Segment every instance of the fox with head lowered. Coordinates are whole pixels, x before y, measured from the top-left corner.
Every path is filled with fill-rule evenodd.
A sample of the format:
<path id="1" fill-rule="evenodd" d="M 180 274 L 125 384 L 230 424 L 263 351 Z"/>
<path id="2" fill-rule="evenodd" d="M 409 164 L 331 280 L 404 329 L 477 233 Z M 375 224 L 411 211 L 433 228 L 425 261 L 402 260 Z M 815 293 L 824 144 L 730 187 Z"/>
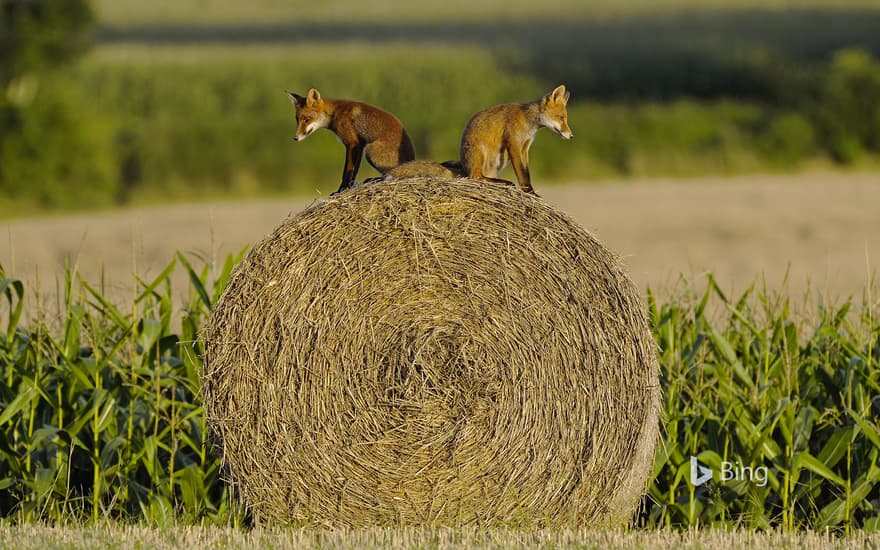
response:
<path id="1" fill-rule="evenodd" d="M 301 141 L 317 130 L 323 128 L 331 130 L 346 149 L 345 162 L 339 192 L 346 190 L 354 184 L 363 156 L 382 175 L 401 164 L 415 159 L 414 147 L 401 121 L 392 114 L 370 104 L 355 101 L 325 99 L 314 87 L 303 96 L 290 92 L 286 93 L 296 109 L 297 128 L 294 140 Z"/>
<path id="2" fill-rule="evenodd" d="M 472 179 L 502 183 L 512 185 L 512 182 L 497 177 L 510 160 L 520 187 L 524 192 L 535 194 L 531 184 L 529 168 L 529 149 L 538 130 L 543 127 L 550 129 L 565 139 L 570 139 L 574 136 L 567 123 L 567 103 L 571 93 L 562 85 L 537 100 L 525 103 L 512 103 L 493 106 L 474 115 L 468 123 L 461 138 L 460 159 L 464 175 Z"/>

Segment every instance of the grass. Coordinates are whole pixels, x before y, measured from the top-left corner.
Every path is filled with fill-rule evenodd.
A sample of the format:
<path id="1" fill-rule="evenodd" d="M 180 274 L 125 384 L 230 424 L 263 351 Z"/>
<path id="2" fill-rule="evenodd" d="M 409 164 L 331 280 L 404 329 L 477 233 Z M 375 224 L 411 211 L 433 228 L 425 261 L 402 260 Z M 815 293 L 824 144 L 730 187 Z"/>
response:
<path id="1" fill-rule="evenodd" d="M 684 283 L 681 294 L 661 303 L 649 295 L 649 316 L 660 352 L 664 404 L 663 437 L 652 472 L 648 499 L 637 523 L 646 528 L 712 527 L 831 531 L 842 534 L 880 530 L 880 401 L 880 306 L 877 292 L 869 287 L 860 305 L 851 301 L 837 304 L 813 303 L 807 311 L 795 309 L 785 296 L 773 296 L 754 288 L 734 299 L 725 296 L 710 277 L 703 293 Z M 99 289 L 68 273 L 64 282 L 66 298 L 59 311 L 27 324 L 19 322 L 26 291 L 20 282 L 0 271 L 0 376 L 5 382 L 0 391 L 0 515 L 21 523 L 112 520 L 145 522 L 150 525 L 197 524 L 241 525 L 247 518 L 222 480 L 218 459 L 210 445 L 199 399 L 200 345 L 197 340 L 198 329 L 222 289 L 236 260 L 230 256 L 222 265 L 197 267 L 182 255 L 153 281 L 139 281 L 140 295 L 122 308 L 108 302 Z M 723 460 L 767 469 L 769 482 L 764 486 L 741 480 L 693 487 L 687 473 L 691 455 L 718 471 Z M 190 298 L 182 303 L 173 301 L 169 274 L 182 268 L 190 279 Z M 171 330 L 173 318 L 180 316 L 180 331 Z"/>
<path id="2" fill-rule="evenodd" d="M 484 548 L 488 549 L 565 548 L 593 549 L 668 548 L 678 550 L 697 550 L 707 548 L 744 548 L 783 549 L 795 547 L 807 550 L 874 548 L 880 543 L 880 535 L 860 533 L 844 538 L 812 532 L 792 533 L 711 530 L 689 531 L 555 531 L 507 529 L 396 529 L 380 528 L 360 530 L 258 529 L 248 531 L 218 527 L 177 527 L 158 529 L 139 526 L 50 527 L 35 525 L 0 527 L 0 546 L 24 550 L 49 548 L 73 548 L 86 547 L 119 548 L 143 547 L 159 549 L 174 548 L 256 549 L 345 548 Z"/>

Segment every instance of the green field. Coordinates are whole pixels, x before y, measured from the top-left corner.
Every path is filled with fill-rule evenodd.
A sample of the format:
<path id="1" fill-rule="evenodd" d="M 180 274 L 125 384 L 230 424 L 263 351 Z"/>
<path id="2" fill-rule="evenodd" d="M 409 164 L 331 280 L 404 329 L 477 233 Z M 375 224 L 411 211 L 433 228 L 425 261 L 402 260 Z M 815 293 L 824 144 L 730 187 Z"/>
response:
<path id="1" fill-rule="evenodd" d="M 316 86 L 328 97 L 367 100 L 393 112 L 407 125 L 420 158 L 443 160 L 457 157 L 461 131 L 472 114 L 495 103 L 532 100 L 562 82 L 573 91 L 569 120 L 577 139 L 568 143 L 542 131 L 531 153 L 535 181 L 585 181 L 615 177 L 669 177 L 802 170 L 839 167 L 876 168 L 880 149 L 880 9 L 872 2 L 717 2 L 710 5 L 687 1 L 582 4 L 561 0 L 547 4 L 460 3 L 452 9 L 436 1 L 398 14 L 389 1 L 365 10 L 348 1 L 309 7 L 295 14 L 282 2 L 215 2 L 208 11 L 199 3 L 99 2 L 94 49 L 81 60 L 52 72 L 27 75 L 12 83 L 0 101 L 0 215 L 17 215 L 49 209 L 105 208 L 135 202 L 164 202 L 202 197 L 329 193 L 337 187 L 344 151 L 326 131 L 302 143 L 292 143 L 293 111 L 282 91 Z M 365 162 L 361 178 L 376 175 Z"/>
<path id="2" fill-rule="evenodd" d="M 636 523 L 646 528 L 709 527 L 831 531 L 838 534 L 880 530 L 880 407 L 875 396 L 880 392 L 880 318 L 875 289 L 869 288 L 860 302 L 814 303 L 807 309 L 793 307 L 784 295 L 768 295 L 755 288 L 738 297 L 726 297 L 710 277 L 704 293 L 683 282 L 679 295 L 659 303 L 649 294 L 649 319 L 659 348 L 664 396 L 662 440 L 656 456 L 646 501 Z M 226 282 L 236 259 L 230 258 L 221 266 L 196 267 L 182 255 L 154 280 L 140 282 L 140 297 L 122 310 L 107 302 L 100 289 L 67 276 L 66 297 L 58 316 L 46 316 L 24 325 L 19 322 L 25 288 L 1 272 L 0 376 L 6 381 L 0 393 L 0 515 L 16 522 L 101 520 L 134 521 L 155 525 L 184 524 L 242 525 L 248 518 L 223 482 L 217 454 L 210 444 L 199 397 L 201 344 L 196 340 L 199 328 Z M 766 484 L 739 481 L 697 488 L 687 481 L 690 455 L 717 470 L 722 460 L 768 469 Z M 183 268 L 191 278 L 190 299 L 182 304 L 174 299 L 169 274 Z"/>

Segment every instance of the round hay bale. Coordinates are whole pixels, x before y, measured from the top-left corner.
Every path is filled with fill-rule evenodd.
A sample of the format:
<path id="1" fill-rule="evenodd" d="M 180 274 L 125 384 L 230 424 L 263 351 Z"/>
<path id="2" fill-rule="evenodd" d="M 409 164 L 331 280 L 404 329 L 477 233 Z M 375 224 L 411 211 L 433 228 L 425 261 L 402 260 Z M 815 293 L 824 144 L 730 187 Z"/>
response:
<path id="1" fill-rule="evenodd" d="M 625 523 L 631 518 L 649 474 L 658 430 L 659 384 L 655 348 L 638 294 L 616 256 L 566 215 L 515 188 L 472 181 L 416 178 L 363 186 L 314 205 L 283 222 L 273 234 L 254 246 L 235 270 L 204 331 L 204 408 L 232 481 L 259 522 L 306 522 L 345 526 L 525 522 L 536 525 Z"/>

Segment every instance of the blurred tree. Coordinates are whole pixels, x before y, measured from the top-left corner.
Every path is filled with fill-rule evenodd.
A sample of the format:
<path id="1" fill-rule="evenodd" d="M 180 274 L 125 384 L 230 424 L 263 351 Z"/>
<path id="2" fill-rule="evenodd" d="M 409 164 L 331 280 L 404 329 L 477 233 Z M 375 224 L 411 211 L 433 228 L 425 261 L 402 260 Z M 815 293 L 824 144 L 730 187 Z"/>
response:
<path id="1" fill-rule="evenodd" d="M 880 64 L 867 52 L 857 49 L 849 49 L 836 52 L 826 74 L 820 83 L 815 115 L 826 146 L 836 161 L 846 164 L 857 161 L 867 151 L 880 151 Z"/>
<path id="2" fill-rule="evenodd" d="M 62 64 L 83 52 L 90 42 L 91 29 L 94 19 L 92 11 L 87 0 L 0 0 L 0 84 L 5 88 L 17 78 Z"/>
<path id="3" fill-rule="evenodd" d="M 114 185 L 111 161 L 102 151 L 107 148 L 104 128 L 84 122 L 82 115 L 89 99 L 78 97 L 62 86 L 53 86 L 53 73 L 83 53 L 90 44 L 94 15 L 87 0 L 0 0 L 0 198 L 8 197 L 18 204 L 28 203 L 45 207 L 66 207 L 100 203 L 99 198 L 113 196 Z"/>

